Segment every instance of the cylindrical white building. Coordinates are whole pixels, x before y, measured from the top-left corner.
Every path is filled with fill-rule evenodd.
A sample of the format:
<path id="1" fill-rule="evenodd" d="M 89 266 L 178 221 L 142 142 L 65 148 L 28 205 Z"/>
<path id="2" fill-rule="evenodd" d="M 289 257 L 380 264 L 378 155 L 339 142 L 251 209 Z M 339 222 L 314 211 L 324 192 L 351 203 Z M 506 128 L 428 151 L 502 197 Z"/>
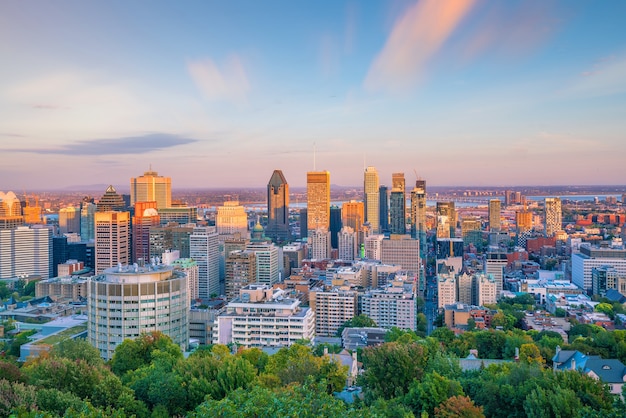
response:
<path id="1" fill-rule="evenodd" d="M 185 273 L 164 265 L 149 265 L 141 268 L 135 265 L 110 268 L 90 280 L 88 295 L 88 337 L 91 344 L 100 350 L 101 357 L 106 360 L 111 359 L 117 346 L 125 339 L 129 338 L 133 339 L 146 332 L 159 331 L 167 335 L 184 350 L 188 347 L 188 319 L 189 303 L 187 278 Z"/>

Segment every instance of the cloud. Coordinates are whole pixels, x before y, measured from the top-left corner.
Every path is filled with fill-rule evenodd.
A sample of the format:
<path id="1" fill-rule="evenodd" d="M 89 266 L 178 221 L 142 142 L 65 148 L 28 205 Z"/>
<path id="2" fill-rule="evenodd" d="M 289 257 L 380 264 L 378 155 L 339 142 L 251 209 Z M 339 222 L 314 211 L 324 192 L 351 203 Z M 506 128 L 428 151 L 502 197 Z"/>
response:
<path id="1" fill-rule="evenodd" d="M 593 65 L 592 69 L 583 72 L 572 80 L 569 86 L 562 92 L 565 96 L 586 97 L 593 97 L 608 96 L 626 93 L 626 57 L 619 58 L 612 56 L 607 59 L 600 60 Z"/>
<path id="2" fill-rule="evenodd" d="M 213 101 L 219 101 L 223 100 L 238 104 L 245 104 L 250 88 L 250 86 L 245 68 L 242 61 L 237 54 L 228 57 L 221 67 L 211 59 L 207 59 L 187 62 L 188 71 L 196 85 L 208 100 Z"/>
<path id="3" fill-rule="evenodd" d="M 468 61 L 486 52 L 495 52 L 507 56 L 525 55 L 543 43 L 557 28 L 562 20 L 556 17 L 554 5 L 551 1 L 535 2 L 529 2 L 523 1 L 518 3 L 497 2 L 481 4 L 481 9 L 464 35 L 460 46 L 461 50 L 460 54 Z"/>
<path id="4" fill-rule="evenodd" d="M 329 77 L 338 73 L 340 64 L 340 52 L 337 43 L 329 33 L 324 33 L 320 39 L 319 54 L 319 60 L 322 73 L 325 77 Z"/>
<path id="5" fill-rule="evenodd" d="M 21 138 L 25 138 L 28 136 L 24 135 L 15 133 L 5 132 L 0 132 L 0 136 L 2 137 Z"/>
<path id="6" fill-rule="evenodd" d="M 32 108 L 36 109 L 45 110 L 52 110 L 67 109 L 67 107 L 55 105 L 47 104 L 37 104 L 32 106 Z"/>
<path id="7" fill-rule="evenodd" d="M 72 143 L 56 148 L 26 148 L 5 150 L 11 152 L 24 152 L 40 154 L 52 154 L 75 155 L 89 156 L 112 155 L 135 154 L 143 154 L 167 148 L 198 142 L 198 140 L 169 134 L 159 133 L 152 133 L 140 136 L 105 139 L 84 140 Z"/>
<path id="8" fill-rule="evenodd" d="M 450 36 L 475 4 L 475 0 L 422 0 L 409 7 L 403 15 L 397 20 L 385 45 L 374 61 L 370 68 L 365 81 L 365 87 L 370 90 L 382 90 L 397 93 L 402 92 L 415 85 L 424 72 L 428 62 Z"/>

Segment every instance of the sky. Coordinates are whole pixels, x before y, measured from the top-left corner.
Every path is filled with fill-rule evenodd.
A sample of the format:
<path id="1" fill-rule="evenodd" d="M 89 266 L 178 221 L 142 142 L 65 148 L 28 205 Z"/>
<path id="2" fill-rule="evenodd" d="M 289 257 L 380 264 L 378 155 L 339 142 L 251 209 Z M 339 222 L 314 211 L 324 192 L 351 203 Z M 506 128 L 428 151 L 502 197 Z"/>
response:
<path id="1" fill-rule="evenodd" d="M 71 0 L 40 1 L 3 0 L 0 4 L 0 191 L 56 189 L 79 185 L 110 184 L 127 189 L 130 180 L 151 168 L 172 180 L 173 188 L 265 187 L 274 169 L 282 169 L 290 186 L 304 186 L 307 171 L 330 170 L 333 185 L 362 186 L 364 166 L 376 166 L 382 184 L 391 184 L 391 172 L 404 172 L 409 186 L 417 176 L 433 186 L 598 185 L 623 184 L 626 151 L 626 1 L 537 0 L 247 1 Z"/>

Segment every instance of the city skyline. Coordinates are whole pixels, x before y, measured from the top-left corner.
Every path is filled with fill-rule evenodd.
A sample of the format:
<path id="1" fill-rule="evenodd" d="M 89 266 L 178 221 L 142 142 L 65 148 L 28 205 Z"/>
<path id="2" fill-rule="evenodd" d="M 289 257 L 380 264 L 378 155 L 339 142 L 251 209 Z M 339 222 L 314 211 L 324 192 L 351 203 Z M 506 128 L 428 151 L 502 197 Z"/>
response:
<path id="1" fill-rule="evenodd" d="M 264 187 L 271 170 L 281 169 L 293 188 L 306 186 L 306 171 L 330 170 L 335 185 L 352 186 L 362 184 L 365 165 L 377 167 L 381 184 L 390 185 L 392 172 L 416 173 L 432 186 L 603 185 L 621 184 L 626 104 L 626 36 L 621 23 L 626 4 L 616 1 L 490 2 L 475 0 L 441 1 L 430 0 L 357 3 L 348 1 L 297 4 L 290 2 L 150 2 L 150 6 L 124 2 L 88 3 L 63 0 L 56 2 L 5 2 L 0 5 L 0 51 L 6 64 L 0 68 L 0 190 L 49 189 L 103 183 L 125 188 L 129 180 L 152 167 L 173 180 L 172 188 L 233 187 Z M 413 175 L 407 175 L 407 184 L 414 184 Z"/>

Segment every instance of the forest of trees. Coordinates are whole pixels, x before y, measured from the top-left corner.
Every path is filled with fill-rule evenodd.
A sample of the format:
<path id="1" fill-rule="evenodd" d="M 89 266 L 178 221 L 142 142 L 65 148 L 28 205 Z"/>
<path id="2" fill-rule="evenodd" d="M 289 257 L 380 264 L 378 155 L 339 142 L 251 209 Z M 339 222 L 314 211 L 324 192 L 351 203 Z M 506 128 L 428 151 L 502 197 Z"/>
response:
<path id="1" fill-rule="evenodd" d="M 363 391 L 353 404 L 348 404 L 332 395 L 345 387 L 348 369 L 304 343 L 281 349 L 271 356 L 256 348 L 248 349 L 218 345 L 201 347 L 185 358 L 179 347 L 163 334 L 153 333 L 121 343 L 109 364 L 102 361 L 97 350 L 82 340 L 61 342 L 48 353 L 19 366 L 8 358 L 0 362 L 0 416 L 33 417 L 71 416 L 76 417 L 160 417 L 173 416 L 210 417 L 557 417 L 626 417 L 626 407 L 620 398 L 610 394 L 607 385 L 576 371 L 553 372 L 548 364 L 557 344 L 567 348 L 558 334 L 525 332 L 520 330 L 487 330 L 470 332 L 457 336 L 445 328 L 439 328 L 430 337 L 424 338 L 415 333 L 392 329 L 384 344 L 359 350 L 358 355 L 364 370 L 357 382 Z M 580 326 L 572 329 L 580 335 L 570 346 L 612 353 L 625 349 L 623 334 Z M 460 369 L 458 358 L 466 356 L 471 348 L 477 349 L 480 357 L 512 359 L 517 347 L 521 350 L 519 360 L 465 372 Z"/>

